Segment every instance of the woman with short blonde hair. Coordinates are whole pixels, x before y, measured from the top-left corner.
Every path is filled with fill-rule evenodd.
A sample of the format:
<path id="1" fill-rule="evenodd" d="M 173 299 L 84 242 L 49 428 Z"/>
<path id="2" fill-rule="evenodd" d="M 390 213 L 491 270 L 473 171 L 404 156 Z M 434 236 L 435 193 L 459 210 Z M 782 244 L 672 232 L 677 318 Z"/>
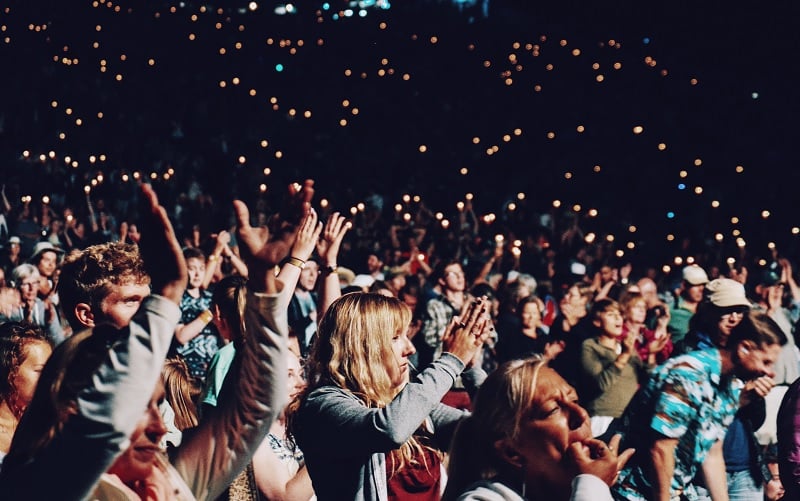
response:
<path id="1" fill-rule="evenodd" d="M 620 436 L 613 438 L 608 445 L 591 437 L 588 414 L 578 403 L 578 396 L 574 389 L 548 365 L 546 359 L 536 356 L 524 359 L 512 360 L 501 365 L 486 379 L 475 400 L 472 415 L 459 424 L 450 453 L 448 485 L 443 499 L 447 501 L 490 501 L 559 500 L 590 501 L 611 500 L 609 487 L 634 451 L 617 452 Z"/>

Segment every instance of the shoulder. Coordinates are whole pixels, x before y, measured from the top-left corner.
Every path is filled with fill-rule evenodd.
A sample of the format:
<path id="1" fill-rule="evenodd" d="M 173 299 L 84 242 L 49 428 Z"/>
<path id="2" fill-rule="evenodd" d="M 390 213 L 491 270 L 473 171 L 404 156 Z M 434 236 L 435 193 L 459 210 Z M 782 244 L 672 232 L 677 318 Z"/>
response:
<path id="1" fill-rule="evenodd" d="M 494 481 L 483 480 L 473 484 L 462 494 L 458 497 L 458 501 L 522 501 L 523 499 L 519 494 L 502 483 Z"/>
<path id="2" fill-rule="evenodd" d="M 350 392 L 337 386 L 331 385 L 324 385 L 310 391 L 306 397 L 301 407 L 310 408 L 327 406 L 337 402 L 342 404 L 364 406 L 364 404 L 357 396 Z"/>
<path id="3" fill-rule="evenodd" d="M 709 374 L 714 373 L 719 373 L 721 361 L 720 362 L 719 351 L 715 348 L 707 349 L 690 352 L 672 359 L 660 368 L 660 372 L 665 373 L 668 378 L 694 380 L 703 380 L 707 379 Z"/>

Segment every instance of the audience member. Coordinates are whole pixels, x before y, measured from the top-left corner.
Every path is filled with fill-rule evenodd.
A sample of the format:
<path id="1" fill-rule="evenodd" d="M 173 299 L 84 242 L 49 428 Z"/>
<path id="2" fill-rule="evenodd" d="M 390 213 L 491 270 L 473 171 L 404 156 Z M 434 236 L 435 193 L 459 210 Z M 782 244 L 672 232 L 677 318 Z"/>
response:
<path id="1" fill-rule="evenodd" d="M 0 266 L 8 276 L 9 276 L 14 268 L 23 262 L 21 252 L 21 239 L 17 236 L 11 236 L 8 241 L 3 250 L 2 257 L 0 257 Z"/>
<path id="2" fill-rule="evenodd" d="M 526 358 L 535 354 L 541 354 L 555 359 L 556 352 L 562 348 L 561 341 L 554 341 L 549 338 L 546 327 L 542 321 L 543 302 L 537 297 L 532 295 L 521 299 L 515 309 L 520 320 L 520 325 L 516 331 L 502 334 L 496 346 L 497 359 L 500 364 L 513 359 Z"/>
<path id="3" fill-rule="evenodd" d="M 777 417 L 777 457 L 779 469 L 779 479 L 785 492 L 785 500 L 800 499 L 800 378 L 790 385 L 783 398 Z M 770 476 L 771 481 L 775 480 L 774 472 Z"/>
<path id="4" fill-rule="evenodd" d="M 189 280 L 181 302 L 181 320 L 175 331 L 175 342 L 171 351 L 180 356 L 185 360 L 192 376 L 202 383 L 204 383 L 210 362 L 221 345 L 220 335 L 213 320 L 214 314 L 210 309 L 211 305 L 212 291 L 207 288 L 206 282 L 207 270 L 206 257 L 200 249 L 192 247 L 188 247 L 183 249 L 183 254 L 187 267 Z"/>
<path id="5" fill-rule="evenodd" d="M 590 285 L 582 281 L 578 281 L 571 284 L 559 302 L 559 312 L 550 328 L 550 335 L 553 341 L 560 341 L 564 343 L 563 351 L 551 362 L 551 366 L 572 386 L 578 388 L 580 383 L 580 362 L 583 342 L 594 334 L 592 320 L 587 316 L 591 307 L 593 295 Z"/>
<path id="6" fill-rule="evenodd" d="M 568 500 L 582 501 L 611 500 L 609 488 L 634 451 L 618 452 L 619 436 L 612 439 L 607 447 L 601 440 L 592 439 L 587 412 L 579 405 L 577 392 L 540 358 L 516 359 L 503 364 L 487 378 L 476 397 L 473 414 L 459 424 L 450 452 L 447 487 L 443 500 L 523 501 L 529 499 Z"/>
<path id="7" fill-rule="evenodd" d="M 606 433 L 613 420 L 620 418 L 642 382 L 646 382 L 649 365 L 640 358 L 635 345 L 637 337 L 635 331 L 630 331 L 623 338 L 623 317 L 618 303 L 612 299 L 606 298 L 594 302 L 589 315 L 596 332 L 595 336 L 583 341 L 581 356 L 581 387 L 584 391 L 582 401 L 591 418 L 592 435 L 597 437 Z"/>
<path id="8" fill-rule="evenodd" d="M 55 290 L 58 277 L 57 274 L 61 256 L 65 253 L 63 250 L 55 247 L 52 243 L 46 241 L 39 242 L 34 246 L 33 253 L 29 258 L 28 262 L 36 266 L 40 277 L 40 283 L 38 291 L 38 295 L 40 299 L 45 300 L 49 298 L 55 305 L 58 305 L 58 297 Z"/>
<path id="9" fill-rule="evenodd" d="M 680 288 L 675 298 L 674 302 L 670 307 L 669 317 L 670 317 L 668 328 L 672 336 L 673 343 L 681 343 L 685 337 L 689 330 L 689 325 L 691 317 L 696 313 L 698 305 L 703 301 L 704 297 L 705 284 L 709 282 L 708 277 L 704 269 L 695 264 L 684 267 L 682 271 L 682 280 Z"/>
<path id="10" fill-rule="evenodd" d="M 8 316 L 0 316 L 0 323 L 7 321 L 23 321 L 41 327 L 47 334 L 53 343 L 57 345 L 65 339 L 65 333 L 61 325 L 58 313 L 54 304 L 48 299 L 44 301 L 38 297 L 38 291 L 40 284 L 40 276 L 36 267 L 27 263 L 23 263 L 12 270 L 12 279 L 19 293 L 20 302 L 14 306 Z"/>
<path id="11" fill-rule="evenodd" d="M 672 358 L 652 372 L 650 381 L 639 391 L 627 409 L 624 418 L 626 446 L 635 447 L 638 452 L 620 474 L 619 482 L 613 487 L 615 497 L 633 500 L 667 499 L 683 496 L 692 499 L 698 495 L 694 483 L 696 475 L 701 474 L 706 488 L 714 500 L 727 498 L 727 485 L 722 446 L 725 433 L 740 405 L 741 388 L 738 380 L 751 381 L 765 376 L 773 377 L 772 369 L 780 351 L 780 334 L 756 312 L 749 315 L 732 330 L 724 347 L 712 347 Z M 750 388 L 751 393 L 763 391 L 760 385 Z"/>
<path id="12" fill-rule="evenodd" d="M 108 324 L 118 329 L 127 325 L 151 289 L 151 279 L 144 265 L 138 246 L 120 243 L 105 243 L 70 252 L 65 258 L 61 270 L 58 287 L 62 311 L 74 333 L 103 324 Z"/>
<path id="13" fill-rule="evenodd" d="M 308 364 L 308 387 L 290 406 L 289 429 L 303 452 L 314 489 L 319 499 L 363 499 L 374 500 L 408 496 L 411 492 L 434 499 L 445 485 L 441 473 L 442 459 L 455 425 L 467 412 L 444 405 L 440 402 L 459 374 L 472 364 L 489 332 L 489 323 L 480 301 L 472 302 L 460 316 L 449 323 L 444 334 L 442 355 L 423 369 L 417 377 L 411 378 L 408 356 L 415 351 L 406 334 L 411 316 L 410 310 L 397 299 L 369 293 L 354 293 L 340 296 L 324 314 L 319 327 L 319 341 L 314 344 Z M 465 382 L 483 373 L 464 372 Z"/>
<path id="14" fill-rule="evenodd" d="M 780 385 L 791 385 L 800 375 L 800 355 L 795 340 L 796 325 L 800 319 L 800 288 L 794 279 L 791 265 L 787 259 L 778 260 L 780 267 L 780 274 L 768 269 L 763 272 L 758 278 L 755 287 L 755 310 L 764 312 L 778 324 L 787 338 L 787 342 L 782 350 L 780 358 L 776 367 L 776 383 Z M 784 305 L 784 295 L 788 292 L 788 305 Z"/>
<path id="15" fill-rule="evenodd" d="M 166 396 L 161 406 L 161 415 L 167 431 L 160 445 L 168 454 L 172 455 L 177 447 L 181 445 L 183 432 L 196 427 L 199 423 L 198 402 L 201 390 L 201 386 L 191 375 L 187 365 L 181 357 L 166 358 L 162 371 L 162 379 Z"/>
<path id="16" fill-rule="evenodd" d="M 179 314 L 178 305 L 187 280 L 185 266 L 168 219 L 151 188 L 143 184 L 143 192 L 148 202 L 148 214 L 152 220 L 149 232 L 141 247 L 156 294 L 148 296 L 128 324 L 117 330 L 115 326 L 104 323 L 73 335 L 59 345 L 45 366 L 36 392 L 20 423 L 0 474 L 0 489 L 11 498 L 59 499 L 82 499 L 89 496 L 100 478 L 126 449 L 137 450 L 144 463 L 151 464 L 158 456 L 158 440 L 163 432 L 154 434 L 146 430 L 150 421 L 141 416 L 160 418 L 156 403 L 152 398 Z M 80 461 L 64 461 L 64 457 L 70 457 L 80 450 Z"/>
<path id="17" fill-rule="evenodd" d="M 295 500 L 306 501 L 314 497 L 313 486 L 305 464 L 303 453 L 286 430 L 286 416 L 284 412 L 275 420 L 266 438 L 253 456 L 252 466 L 255 482 L 260 493 L 269 501 Z M 290 401 L 296 398 L 306 385 L 298 354 L 287 349 L 288 377 L 288 389 Z"/>
<path id="18" fill-rule="evenodd" d="M 635 337 L 635 348 L 641 360 L 652 366 L 663 363 L 672 353 L 673 347 L 667 327 L 670 318 L 668 311 L 664 309 L 664 314 L 658 317 L 655 330 L 648 329 L 645 324 L 647 309 L 647 304 L 643 296 L 637 292 L 629 292 L 623 295 L 621 302 L 624 323 L 622 337 L 626 337 L 629 333 L 633 333 Z"/>
<path id="19" fill-rule="evenodd" d="M 52 342 L 38 326 L 11 321 L 0 324 L 0 465 L 8 451 L 18 423 L 32 399 L 41 371 L 52 352 Z"/>
<path id="20" fill-rule="evenodd" d="M 465 275 L 462 266 L 458 261 L 441 261 L 435 268 L 431 276 L 439 290 L 439 295 L 427 301 L 424 307 L 422 318 L 421 335 L 414 338 L 420 340 L 414 344 L 418 352 L 419 369 L 423 369 L 430 363 L 438 358 L 442 352 L 442 340 L 452 318 L 458 314 L 469 300 L 469 296 L 465 289 L 466 285 Z"/>

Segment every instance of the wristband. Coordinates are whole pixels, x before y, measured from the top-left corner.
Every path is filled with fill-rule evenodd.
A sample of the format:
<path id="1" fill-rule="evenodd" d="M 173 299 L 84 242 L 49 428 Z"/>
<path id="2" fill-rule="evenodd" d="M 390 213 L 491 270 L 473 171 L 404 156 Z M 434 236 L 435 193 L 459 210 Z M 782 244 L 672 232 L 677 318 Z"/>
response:
<path id="1" fill-rule="evenodd" d="M 338 270 L 338 266 L 336 265 L 328 265 L 326 266 L 321 268 L 321 273 L 327 275 L 335 274 Z"/>
<path id="2" fill-rule="evenodd" d="M 205 324 L 206 324 L 210 323 L 213 318 L 213 313 L 209 310 L 205 310 L 196 318 L 199 318 Z"/>
<path id="3" fill-rule="evenodd" d="M 291 256 L 286 259 L 286 264 L 289 264 L 297 267 L 301 270 L 305 269 L 305 264 L 306 264 L 304 260 Z"/>

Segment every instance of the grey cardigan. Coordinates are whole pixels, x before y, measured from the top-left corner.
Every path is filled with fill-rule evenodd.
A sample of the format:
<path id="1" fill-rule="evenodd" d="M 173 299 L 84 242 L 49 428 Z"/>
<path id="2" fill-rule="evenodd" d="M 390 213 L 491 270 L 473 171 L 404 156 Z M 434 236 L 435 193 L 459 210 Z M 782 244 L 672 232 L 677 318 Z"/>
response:
<path id="1" fill-rule="evenodd" d="M 442 405 L 441 400 L 464 369 L 464 364 L 450 353 L 445 353 L 412 379 L 396 397 L 384 408 L 369 408 L 357 397 L 348 391 L 333 385 L 328 385 L 312 390 L 297 412 L 293 429 L 298 445 L 303 452 L 318 501 L 334 500 L 383 501 L 387 500 L 386 453 L 398 448 L 409 439 L 425 420 L 432 425 L 435 439 L 446 449 L 457 424 L 469 412 Z M 462 375 L 466 386 L 478 386 L 486 376 L 481 369 L 471 369 Z"/>

